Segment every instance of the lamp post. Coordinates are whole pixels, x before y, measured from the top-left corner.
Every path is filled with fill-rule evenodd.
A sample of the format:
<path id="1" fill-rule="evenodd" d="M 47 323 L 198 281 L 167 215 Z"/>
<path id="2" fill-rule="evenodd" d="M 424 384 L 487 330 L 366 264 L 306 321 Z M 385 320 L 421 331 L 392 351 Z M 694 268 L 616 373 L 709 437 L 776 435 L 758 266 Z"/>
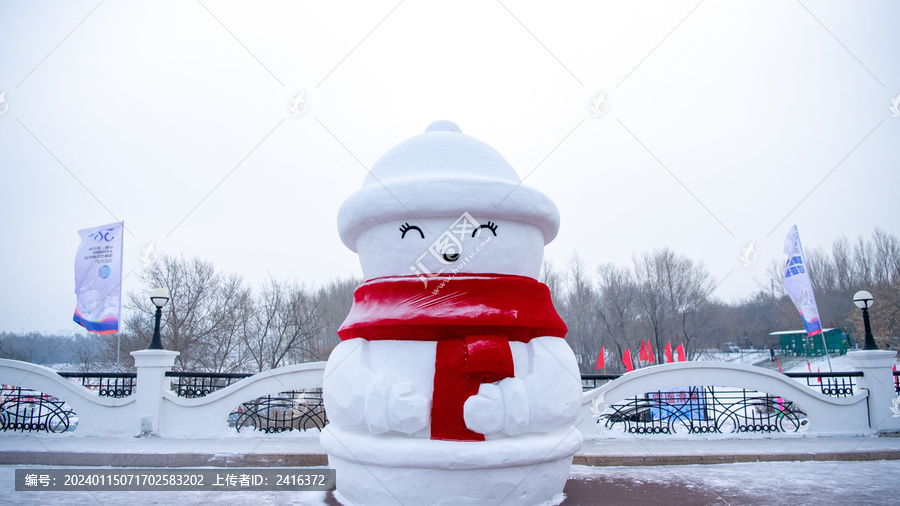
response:
<path id="1" fill-rule="evenodd" d="M 167 289 L 163 288 L 157 288 L 151 291 L 150 298 L 151 302 L 156 306 L 155 321 L 155 327 L 152 339 L 147 349 L 154 350 L 160 350 L 164 349 L 161 343 L 160 329 L 161 311 L 162 307 L 166 305 L 170 298 L 170 295 Z"/>
<path id="2" fill-rule="evenodd" d="M 854 304 L 862 310 L 865 332 L 864 350 L 877 350 L 878 348 L 872 333 L 871 328 L 868 310 L 873 305 L 874 301 L 873 297 L 868 291 L 858 291 L 853 298 Z"/>

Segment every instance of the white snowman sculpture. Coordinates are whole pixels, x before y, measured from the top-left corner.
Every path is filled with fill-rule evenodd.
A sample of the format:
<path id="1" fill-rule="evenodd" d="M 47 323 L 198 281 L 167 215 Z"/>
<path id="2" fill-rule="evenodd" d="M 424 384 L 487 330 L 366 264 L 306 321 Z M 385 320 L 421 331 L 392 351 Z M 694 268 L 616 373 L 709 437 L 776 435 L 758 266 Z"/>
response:
<path id="1" fill-rule="evenodd" d="M 535 504 L 560 501 L 573 456 L 582 445 L 582 436 L 573 426 L 581 405 L 581 381 L 574 354 L 563 338 L 567 329 L 553 308 L 548 287 L 536 280 L 542 267 L 543 247 L 558 234 L 559 212 L 548 196 L 522 184 L 514 169 L 495 149 L 463 133 L 455 123 L 438 120 L 423 133 L 395 146 L 377 161 L 363 185 L 344 202 L 337 218 L 342 243 L 358 254 L 366 281 L 355 290 L 353 307 L 338 333 L 342 341 L 332 352 L 324 373 L 324 401 L 329 423 L 320 436 L 331 466 L 337 472 L 337 497 L 346 504 Z"/>

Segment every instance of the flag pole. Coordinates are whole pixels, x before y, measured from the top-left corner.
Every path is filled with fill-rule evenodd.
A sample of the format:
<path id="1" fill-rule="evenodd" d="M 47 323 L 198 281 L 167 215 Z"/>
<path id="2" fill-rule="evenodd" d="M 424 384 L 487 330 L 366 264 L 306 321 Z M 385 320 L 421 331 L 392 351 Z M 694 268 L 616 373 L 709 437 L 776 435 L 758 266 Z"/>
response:
<path id="1" fill-rule="evenodd" d="M 833 372 L 831 363 L 830 358 L 827 347 L 827 342 L 825 337 L 825 333 L 824 329 L 820 332 L 822 339 L 823 345 L 823 349 L 826 357 L 829 369 L 829 372 Z"/>
<path id="2" fill-rule="evenodd" d="M 117 372 L 121 372 L 120 361 L 120 343 L 121 339 L 120 328 L 122 320 L 122 314 L 121 310 L 122 302 L 122 287 L 124 266 L 123 261 L 125 228 L 124 225 L 124 220 L 122 220 L 122 241 L 120 249 L 120 259 L 119 266 L 120 272 L 119 295 L 118 321 L 117 324 L 117 357 L 116 366 Z"/>

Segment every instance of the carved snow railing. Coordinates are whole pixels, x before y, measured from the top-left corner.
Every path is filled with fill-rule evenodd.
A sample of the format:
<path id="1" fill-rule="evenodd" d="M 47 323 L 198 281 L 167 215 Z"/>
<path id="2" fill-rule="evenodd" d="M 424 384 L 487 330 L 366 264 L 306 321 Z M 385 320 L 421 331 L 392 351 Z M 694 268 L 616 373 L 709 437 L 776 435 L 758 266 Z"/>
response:
<path id="1" fill-rule="evenodd" d="M 23 402 L 21 390 L 16 393 L 18 398 L 7 397 L 1 416 L 5 424 L 14 424 L 9 430 L 17 430 L 14 425 L 28 419 L 32 423 L 51 425 L 43 430 L 52 431 L 61 424 L 71 429 L 76 421 L 78 434 L 125 434 L 134 433 L 133 426 L 128 422 L 136 417 L 136 403 L 134 397 L 120 398 L 101 396 L 96 392 L 59 375 L 56 371 L 40 365 L 12 360 L 0 359 L 0 384 L 30 390 L 55 397 L 60 401 L 50 401 L 46 406 L 41 402 Z M 39 411 L 38 417 L 32 416 L 35 409 Z M 67 416 L 67 421 L 62 423 L 61 416 Z M 23 407 L 24 404 L 32 404 L 32 407 Z M 59 402 L 58 410 L 53 408 Z M 68 412 L 74 412 L 76 419 Z M 26 415 L 22 410 L 31 412 Z"/>
<path id="2" fill-rule="evenodd" d="M 160 435 L 197 436 L 213 436 L 227 432 L 229 415 L 234 419 L 229 423 L 239 429 L 253 428 L 265 432 L 280 432 L 288 428 L 306 429 L 326 423 L 324 410 L 316 407 L 321 405 L 321 386 L 325 365 L 324 361 L 288 366 L 261 372 L 204 396 L 196 398 L 184 398 L 171 391 L 164 391 L 159 430 Z"/>
<path id="3" fill-rule="evenodd" d="M 609 428 L 622 427 L 629 433 L 647 433 L 792 432 L 802 430 L 808 433 L 831 434 L 861 434 L 870 432 L 867 411 L 867 389 L 848 397 L 829 397 L 779 373 L 755 366 L 713 362 L 682 362 L 649 367 L 628 373 L 617 379 L 585 393 L 577 426 L 586 437 L 603 437 Z"/>

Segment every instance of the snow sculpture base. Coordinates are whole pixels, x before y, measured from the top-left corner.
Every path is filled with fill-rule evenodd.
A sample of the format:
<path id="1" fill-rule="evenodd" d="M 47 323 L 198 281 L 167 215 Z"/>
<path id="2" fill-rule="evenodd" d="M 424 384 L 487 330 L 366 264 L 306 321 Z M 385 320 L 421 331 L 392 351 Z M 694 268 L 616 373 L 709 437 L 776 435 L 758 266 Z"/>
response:
<path id="1" fill-rule="evenodd" d="M 425 440 L 418 438 L 383 435 L 377 437 L 342 430 L 329 426 L 323 430 L 320 441 L 328 454 L 329 466 L 335 469 L 341 501 L 348 505 L 391 505 L 395 504 L 460 505 L 518 504 L 531 505 L 546 503 L 558 497 L 563 489 L 574 454 L 582 445 L 581 433 L 572 427 L 546 434 L 530 434 L 480 442 L 460 442 Z"/>

